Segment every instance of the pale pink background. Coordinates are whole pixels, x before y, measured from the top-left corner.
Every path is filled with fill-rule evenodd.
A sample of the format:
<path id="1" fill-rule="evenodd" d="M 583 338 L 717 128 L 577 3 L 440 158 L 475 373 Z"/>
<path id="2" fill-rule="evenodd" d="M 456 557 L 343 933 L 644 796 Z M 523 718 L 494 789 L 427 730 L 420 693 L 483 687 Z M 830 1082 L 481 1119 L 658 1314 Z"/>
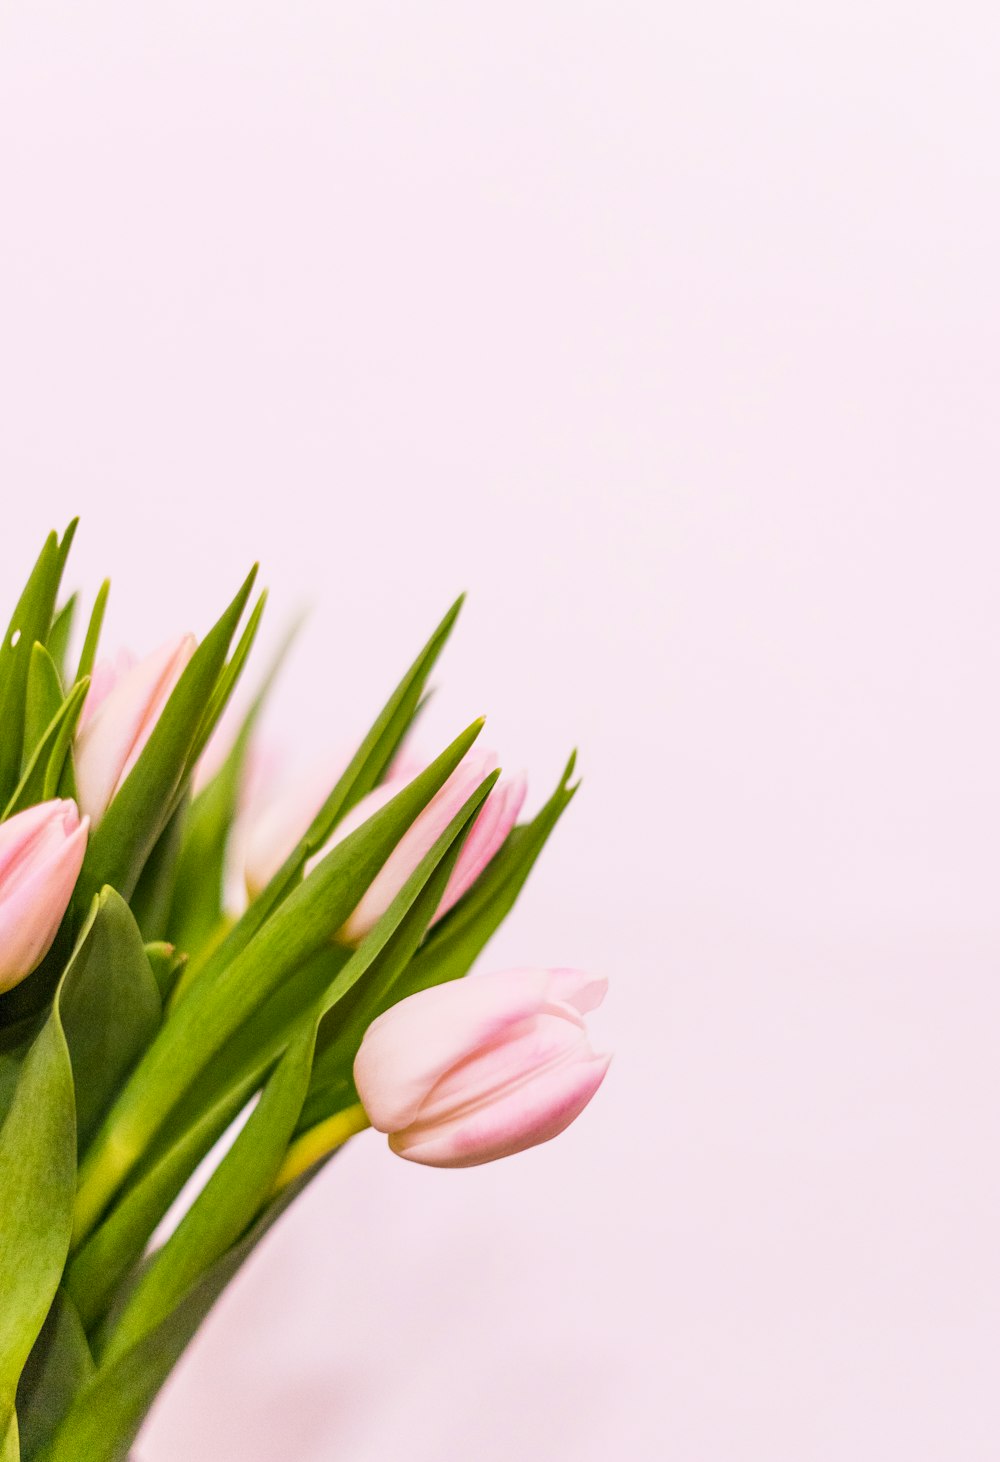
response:
<path id="1" fill-rule="evenodd" d="M 503 1165 L 444 1175 L 402 1164 L 370 1137 L 329 1168 L 220 1308 L 160 1405 L 138 1451 L 144 1462 L 510 1462 L 659 1462 L 986 1462 L 998 1453 L 1000 877 L 999 697 L 1000 15 L 995 6 L 892 0 L 697 4 L 94 3 L 13 0 L 0 17 L 0 369 L 1 573 L 21 573 L 42 529 L 82 511 L 76 574 L 89 589 L 114 572 L 111 632 L 145 647 L 180 625 L 201 630 L 257 553 L 274 592 L 271 632 L 304 596 L 317 605 L 270 725 L 287 746 L 359 729 L 454 591 L 473 591 L 426 726 L 439 742 L 483 709 L 509 765 L 529 765 L 539 800 L 578 739 L 587 783 L 488 962 L 578 962 L 610 974 L 613 994 L 594 1026 L 618 1054 L 604 1092 L 564 1140 Z"/>

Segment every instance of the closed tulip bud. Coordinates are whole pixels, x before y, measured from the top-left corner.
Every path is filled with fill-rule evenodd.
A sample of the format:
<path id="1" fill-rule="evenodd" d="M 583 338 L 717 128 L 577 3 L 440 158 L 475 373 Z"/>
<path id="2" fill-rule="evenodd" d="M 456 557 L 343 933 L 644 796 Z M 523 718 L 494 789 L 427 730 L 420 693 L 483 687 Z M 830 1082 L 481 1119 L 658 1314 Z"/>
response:
<path id="1" fill-rule="evenodd" d="M 498 765 L 493 753 L 472 751 L 463 761 L 405 834 L 337 936 L 345 943 L 357 944 L 372 927 L 439 836 L 486 776 Z M 349 758 L 345 756 L 336 768 L 315 766 L 291 785 L 284 795 L 273 798 L 253 820 L 247 837 L 245 873 L 248 892 L 255 897 L 277 871 L 304 834 Z M 526 792 L 525 778 L 521 776 L 499 782 L 490 793 L 466 839 L 434 917 L 438 919 L 469 889 L 501 847 L 517 820 Z M 387 780 L 362 799 L 341 821 L 323 853 L 350 834 L 391 799 L 424 767 L 409 756 L 394 763 Z"/>
<path id="2" fill-rule="evenodd" d="M 80 819 L 74 801 L 55 799 L 29 808 L 0 823 L 0 994 L 10 989 L 32 972 L 49 950 L 68 905 L 86 850 L 88 818 Z"/>
<path id="3" fill-rule="evenodd" d="M 358 944 L 386 910 L 427 853 L 480 784 L 499 765 L 494 753 L 470 751 L 400 840 L 337 936 L 343 943 Z M 526 780 L 520 776 L 507 783 L 500 781 L 489 794 L 465 840 L 434 917 L 438 920 L 469 888 L 500 849 L 515 824 L 526 793 Z M 338 826 L 329 847 L 342 840 L 394 797 L 406 782 L 402 779 L 383 783 L 357 804 Z"/>
<path id="4" fill-rule="evenodd" d="M 388 1135 L 391 1150 L 409 1160 L 436 1167 L 468 1167 L 508 1156 L 557 1136 L 579 1115 L 603 1081 L 611 1056 L 592 1051 L 582 1016 L 602 1002 L 608 982 L 571 970 L 526 969 L 473 977 L 433 987 L 404 999 L 375 1020 L 366 1033 L 355 1060 L 353 1080 L 371 1125 Z"/>
<path id="5" fill-rule="evenodd" d="M 276 769 L 273 759 L 262 768 L 251 803 L 245 835 L 245 853 L 244 874 L 248 894 L 255 898 L 269 882 L 295 848 L 320 810 L 350 758 L 350 752 L 339 758 L 325 758 L 311 765 L 275 791 Z M 268 782 L 264 792 L 259 784 Z"/>
<path id="6" fill-rule="evenodd" d="M 170 695 L 196 648 L 196 639 L 189 634 L 168 643 L 136 663 L 120 658 L 121 670 L 103 664 L 95 674 L 97 697 L 95 705 L 85 709 L 75 748 L 75 772 L 81 808 L 96 824 L 135 764 L 147 742 Z"/>

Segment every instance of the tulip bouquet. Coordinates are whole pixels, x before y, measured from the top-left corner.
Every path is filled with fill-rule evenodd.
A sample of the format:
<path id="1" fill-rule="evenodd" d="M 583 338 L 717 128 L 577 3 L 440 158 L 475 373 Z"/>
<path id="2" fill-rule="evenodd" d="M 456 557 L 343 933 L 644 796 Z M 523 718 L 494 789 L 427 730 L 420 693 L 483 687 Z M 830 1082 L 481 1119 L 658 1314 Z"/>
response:
<path id="1" fill-rule="evenodd" d="M 425 765 L 403 746 L 460 606 L 447 613 L 339 774 L 266 808 L 240 838 L 248 755 L 273 665 L 221 753 L 212 738 L 253 645 L 263 606 L 250 578 L 199 644 L 188 634 L 143 659 L 99 656 L 107 583 L 99 593 L 73 658 L 75 595 L 59 607 L 60 584 L 75 525 L 44 543 L 0 650 L 0 1462 L 115 1462 L 125 1458 L 152 1401 L 216 1298 L 282 1213 L 344 1142 L 371 1125 L 402 1158 L 453 1168 L 494 1160 L 556 1136 L 578 1115 L 602 1081 L 608 1059 L 592 1052 L 582 1017 L 603 998 L 604 983 L 571 970 L 528 969 L 463 978 L 514 902 L 540 850 L 573 795 L 572 759 L 555 791 L 533 819 L 519 823 L 524 784 L 501 780 L 494 758 L 477 751 L 478 721 Z M 243 850 L 248 893 L 236 909 L 227 895 L 235 846 Z M 209 1174 L 172 1229 L 163 1220 L 206 1167 Z"/>

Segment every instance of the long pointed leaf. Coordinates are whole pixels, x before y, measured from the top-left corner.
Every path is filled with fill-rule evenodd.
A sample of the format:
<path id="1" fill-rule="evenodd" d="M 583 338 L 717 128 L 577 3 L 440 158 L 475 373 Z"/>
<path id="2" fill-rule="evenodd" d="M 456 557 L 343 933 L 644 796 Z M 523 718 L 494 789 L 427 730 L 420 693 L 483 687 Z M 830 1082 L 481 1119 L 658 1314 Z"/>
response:
<path id="1" fill-rule="evenodd" d="M 212 696 L 225 663 L 227 651 L 248 599 L 256 573 L 253 569 L 227 610 L 199 646 L 183 672 L 139 758 L 91 836 L 77 891 L 78 907 L 85 907 L 104 883 L 115 887 L 126 898 L 130 896 L 146 861 L 173 808 L 189 768 L 189 759 L 202 723 L 206 701 Z"/>
<path id="2" fill-rule="evenodd" d="M 77 1208 L 77 1238 L 85 1237 L 182 1097 L 231 1035 L 258 1009 L 283 980 L 333 935 L 352 911 L 400 838 L 458 765 L 481 730 L 482 722 L 476 722 L 385 806 L 330 851 L 242 952 L 212 980 L 201 980 L 175 1010 L 129 1082 L 82 1166 Z"/>

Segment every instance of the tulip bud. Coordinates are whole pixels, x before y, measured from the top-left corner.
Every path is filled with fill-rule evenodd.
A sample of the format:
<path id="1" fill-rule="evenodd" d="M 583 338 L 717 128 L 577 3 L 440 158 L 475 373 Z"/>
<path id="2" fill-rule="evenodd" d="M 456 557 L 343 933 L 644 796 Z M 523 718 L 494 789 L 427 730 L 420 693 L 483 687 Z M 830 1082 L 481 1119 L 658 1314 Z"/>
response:
<path id="1" fill-rule="evenodd" d="M 49 950 L 68 905 L 83 861 L 89 823 L 86 817 L 81 821 L 74 801 L 56 799 L 30 807 L 0 824 L 0 994 L 10 989 L 32 972 Z"/>
<path id="2" fill-rule="evenodd" d="M 439 836 L 484 779 L 498 764 L 493 753 L 471 751 L 403 836 L 337 937 L 345 943 L 356 944 L 367 934 Z M 284 797 L 274 798 L 254 820 L 247 838 L 245 874 L 248 892 L 255 897 L 287 858 L 321 807 L 338 773 L 328 765 L 312 769 L 292 786 Z M 501 847 L 517 820 L 526 792 L 525 778 L 521 776 L 498 783 L 487 798 L 467 836 L 434 917 L 438 920 L 469 889 Z M 395 796 L 424 766 L 409 757 L 392 765 L 388 779 L 363 798 L 343 819 L 318 858 L 351 833 Z"/>
<path id="3" fill-rule="evenodd" d="M 244 874 L 248 895 L 256 898 L 293 851 L 320 810 L 350 758 L 349 752 L 340 757 L 324 757 L 287 782 L 279 792 L 274 791 L 275 769 L 273 761 L 262 768 L 258 783 L 270 781 L 266 795 L 251 798 L 257 805 L 250 810 L 246 832 Z"/>
<path id="4" fill-rule="evenodd" d="M 471 750 L 402 837 L 338 934 L 340 941 L 356 945 L 367 935 L 443 832 L 479 786 L 498 765 L 495 753 Z M 497 784 L 485 801 L 464 842 L 433 920 L 441 918 L 476 880 L 501 847 L 514 826 L 526 793 L 526 781 L 521 775 L 510 782 Z M 397 794 L 406 781 L 386 781 L 361 800 L 339 824 L 328 848 L 345 838 Z"/>
<path id="5" fill-rule="evenodd" d="M 364 1037 L 354 1064 L 354 1083 L 372 1126 L 388 1135 L 391 1149 L 408 1160 L 439 1167 L 473 1166 L 513 1154 L 557 1136 L 579 1115 L 603 1081 L 611 1056 L 592 1052 L 582 1016 L 602 1002 L 608 982 L 573 970 L 526 969 L 444 983 L 406 998 L 375 1020 Z"/>
<path id="6" fill-rule="evenodd" d="M 80 805 L 96 824 L 135 764 L 147 742 L 168 699 L 196 647 L 196 639 L 190 634 L 168 643 L 135 664 L 120 658 L 119 664 L 126 666 L 120 671 L 103 664 L 95 675 L 98 697 L 95 705 L 85 712 L 75 749 L 75 769 Z"/>

